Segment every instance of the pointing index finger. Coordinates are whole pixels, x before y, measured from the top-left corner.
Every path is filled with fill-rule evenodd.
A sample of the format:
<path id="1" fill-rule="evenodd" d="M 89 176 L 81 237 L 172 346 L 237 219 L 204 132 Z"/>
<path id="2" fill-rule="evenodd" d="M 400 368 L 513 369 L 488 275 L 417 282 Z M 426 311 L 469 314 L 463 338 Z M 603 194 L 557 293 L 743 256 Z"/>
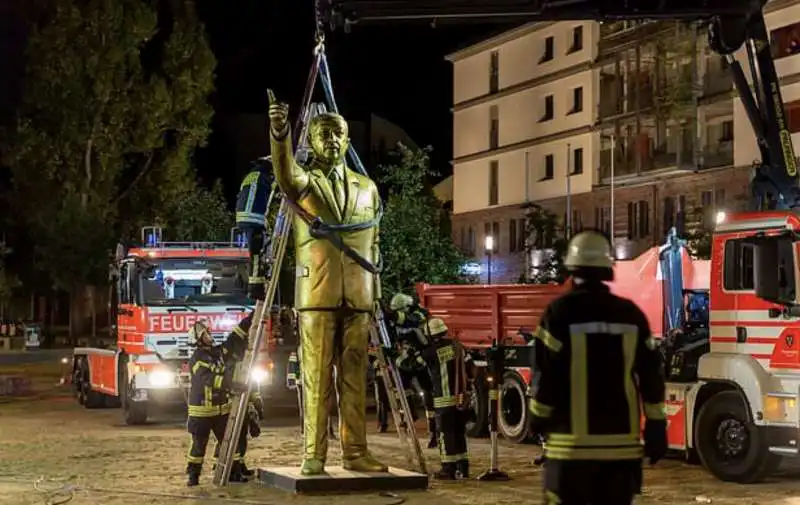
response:
<path id="1" fill-rule="evenodd" d="M 271 89 L 267 89 L 267 93 L 269 104 L 271 105 L 277 102 L 277 100 L 274 93 Z"/>

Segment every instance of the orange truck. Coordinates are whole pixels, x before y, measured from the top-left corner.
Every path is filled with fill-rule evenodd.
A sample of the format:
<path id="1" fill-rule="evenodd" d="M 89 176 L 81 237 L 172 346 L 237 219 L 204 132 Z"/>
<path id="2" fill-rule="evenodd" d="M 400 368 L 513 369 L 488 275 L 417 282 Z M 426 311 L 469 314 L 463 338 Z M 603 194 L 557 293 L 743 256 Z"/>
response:
<path id="1" fill-rule="evenodd" d="M 693 460 L 696 456 L 711 473 L 722 480 L 742 483 L 759 481 L 776 469 L 782 456 L 797 456 L 800 433 L 800 293 L 797 284 L 800 273 L 800 217 L 789 210 L 720 215 L 712 240 L 711 261 L 694 261 L 681 251 L 682 283 L 685 296 L 705 296 L 706 304 L 701 316 L 684 317 L 683 326 L 667 331 L 665 284 L 669 281 L 659 262 L 660 248 L 651 249 L 635 260 L 616 262 L 612 291 L 635 301 L 647 315 L 654 335 L 661 336 L 668 381 L 666 402 L 670 448 Z M 433 315 L 444 319 L 456 337 L 475 352 L 480 367 L 481 348 L 487 348 L 496 337 L 512 347 L 525 344 L 518 334 L 520 328 L 534 330 L 546 305 L 567 288 L 557 285 L 463 285 L 453 286 L 421 284 L 417 289 L 421 302 Z M 507 366 L 501 385 L 499 431 L 505 438 L 520 442 L 530 437 L 527 406 L 532 370 L 526 366 Z M 486 419 L 488 401 L 485 374 L 479 367 L 471 398 L 480 420 Z M 472 436 L 487 430 L 485 421 L 470 427 Z M 681 300 L 677 306 L 689 313 L 689 301 Z"/>
<path id="2" fill-rule="evenodd" d="M 142 228 L 142 244 L 128 249 L 118 246 L 115 264 L 111 268 L 111 297 L 109 305 L 112 333 L 116 338 L 116 347 L 111 349 L 82 347 L 74 349 L 69 378 L 78 401 L 87 408 L 122 407 L 124 422 L 129 425 L 143 424 L 155 412 L 171 406 L 185 405 L 189 381 L 188 363 L 192 350 L 187 344 L 188 331 L 197 320 L 207 320 L 217 343 L 221 343 L 238 323 L 254 308 L 254 302 L 247 297 L 247 284 L 249 255 L 244 235 L 236 229 L 232 230 L 230 242 L 163 242 L 161 227 Z M 256 366 L 251 372 L 251 379 L 257 382 L 263 395 L 270 397 L 273 383 L 273 363 L 269 357 L 275 340 L 268 337 L 268 344 L 260 352 Z M 278 315 L 274 309 L 265 329 L 270 337 L 273 319 Z"/>

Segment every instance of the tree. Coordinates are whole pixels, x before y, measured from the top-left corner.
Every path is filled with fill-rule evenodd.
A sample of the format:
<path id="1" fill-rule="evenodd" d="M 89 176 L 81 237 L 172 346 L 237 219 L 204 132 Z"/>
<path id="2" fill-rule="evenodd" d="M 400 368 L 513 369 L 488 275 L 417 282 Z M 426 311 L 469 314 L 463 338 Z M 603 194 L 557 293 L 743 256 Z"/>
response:
<path id="1" fill-rule="evenodd" d="M 394 155 L 397 160 L 395 164 L 381 167 L 378 180 L 387 192 L 380 229 L 380 246 L 383 260 L 382 285 L 385 297 L 400 292 L 411 293 L 418 282 L 441 284 L 462 282 L 460 272 L 466 258 L 455 245 L 447 232 L 449 226 L 447 213 L 426 183 L 429 178 L 438 174 L 430 168 L 429 154 L 430 148 L 412 150 L 399 143 Z"/>
<path id="2" fill-rule="evenodd" d="M 566 251 L 567 242 L 564 236 L 564 231 L 559 224 L 559 218 L 552 212 L 535 203 L 530 203 L 525 206 L 525 221 L 526 253 L 527 257 L 532 259 L 527 277 L 522 276 L 521 281 L 534 284 L 561 283 L 566 279 L 566 271 L 563 264 L 563 257 Z"/>
<path id="3" fill-rule="evenodd" d="M 20 283 L 18 279 L 6 269 L 5 260 L 6 257 L 12 253 L 11 249 L 7 247 L 4 241 L 0 241 L 0 320 L 4 319 L 6 312 L 6 307 L 12 296 L 14 288 L 19 287 Z"/>
<path id="4" fill-rule="evenodd" d="M 687 217 L 685 239 L 687 249 L 691 256 L 697 259 L 710 259 L 714 218 L 713 209 L 706 209 L 702 207 L 695 207 Z"/>
<path id="5" fill-rule="evenodd" d="M 206 101 L 213 88 L 214 59 L 191 3 L 167 0 L 150 3 L 137 0 L 54 0 L 48 16 L 32 31 L 28 42 L 22 100 L 14 127 L 3 135 L 2 158 L 12 171 L 12 205 L 20 219 L 17 225 L 26 229 L 34 245 L 35 262 L 51 279 L 56 288 L 68 291 L 74 300 L 85 288 L 105 282 L 109 253 L 120 235 L 132 236 L 140 226 L 161 216 L 167 227 L 193 231 L 208 220 L 193 216 L 199 210 L 218 212 L 218 191 L 200 190 L 190 161 L 193 151 L 205 142 L 213 110 Z M 91 290 L 87 291 L 89 306 L 94 308 Z"/>

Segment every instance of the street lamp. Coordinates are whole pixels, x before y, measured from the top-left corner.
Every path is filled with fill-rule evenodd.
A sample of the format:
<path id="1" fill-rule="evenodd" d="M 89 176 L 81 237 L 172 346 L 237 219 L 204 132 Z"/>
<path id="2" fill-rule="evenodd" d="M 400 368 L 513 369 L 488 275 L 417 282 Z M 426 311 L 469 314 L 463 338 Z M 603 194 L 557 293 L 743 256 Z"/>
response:
<path id="1" fill-rule="evenodd" d="M 487 235 L 485 238 L 485 250 L 487 257 L 487 284 L 491 284 L 492 264 L 492 256 L 494 244 L 493 236 Z"/>

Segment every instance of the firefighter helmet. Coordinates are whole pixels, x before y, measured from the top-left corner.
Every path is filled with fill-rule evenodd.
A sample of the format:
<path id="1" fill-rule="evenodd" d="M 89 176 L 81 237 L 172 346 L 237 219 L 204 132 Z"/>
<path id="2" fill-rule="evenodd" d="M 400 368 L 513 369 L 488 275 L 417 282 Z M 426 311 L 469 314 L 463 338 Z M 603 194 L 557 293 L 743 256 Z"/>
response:
<path id="1" fill-rule="evenodd" d="M 442 319 L 436 318 L 432 318 L 427 321 L 426 325 L 426 329 L 428 334 L 433 337 L 438 337 L 443 335 L 448 332 L 448 328 Z"/>
<path id="2" fill-rule="evenodd" d="M 390 302 L 390 310 L 395 311 L 403 310 L 409 308 L 413 304 L 413 300 L 411 296 L 401 293 L 396 293 L 392 298 Z"/>
<path id="3" fill-rule="evenodd" d="M 610 244 L 604 236 L 596 232 L 591 231 L 587 231 L 578 234 L 570 240 L 564 262 L 565 267 L 571 271 L 581 268 L 589 268 L 609 270 L 613 268 L 613 258 Z"/>
<path id="4" fill-rule="evenodd" d="M 207 321 L 203 319 L 195 322 L 189 332 L 187 342 L 189 346 L 197 346 L 203 344 L 204 337 L 208 337 L 207 341 L 213 341 L 213 337 L 211 335 L 210 328 Z"/>

